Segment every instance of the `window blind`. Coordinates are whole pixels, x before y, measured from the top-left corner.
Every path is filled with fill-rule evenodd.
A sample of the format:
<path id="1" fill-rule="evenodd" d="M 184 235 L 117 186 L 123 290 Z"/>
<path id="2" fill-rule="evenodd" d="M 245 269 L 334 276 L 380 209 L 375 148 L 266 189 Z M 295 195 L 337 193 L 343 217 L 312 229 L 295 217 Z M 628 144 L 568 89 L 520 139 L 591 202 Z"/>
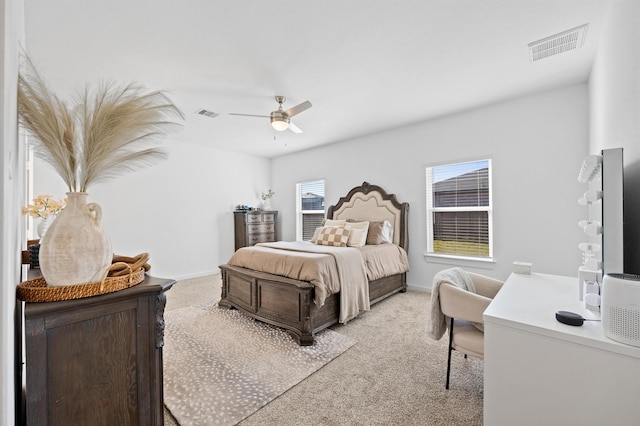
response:
<path id="1" fill-rule="evenodd" d="M 315 213 L 303 213 L 302 236 L 302 240 L 307 241 L 311 239 L 313 235 L 316 228 L 322 226 L 322 221 L 324 218 L 324 212 L 319 214 Z"/>
<path id="2" fill-rule="evenodd" d="M 491 223 L 490 160 L 483 160 L 474 162 L 451 164 L 427 168 L 427 212 L 428 252 L 435 254 L 481 257 L 492 257 Z"/>
<path id="3" fill-rule="evenodd" d="M 297 184 L 297 227 L 296 238 L 299 240 L 310 240 L 316 228 L 321 226 L 325 213 L 324 180 L 315 180 L 313 181 L 302 182 Z"/>

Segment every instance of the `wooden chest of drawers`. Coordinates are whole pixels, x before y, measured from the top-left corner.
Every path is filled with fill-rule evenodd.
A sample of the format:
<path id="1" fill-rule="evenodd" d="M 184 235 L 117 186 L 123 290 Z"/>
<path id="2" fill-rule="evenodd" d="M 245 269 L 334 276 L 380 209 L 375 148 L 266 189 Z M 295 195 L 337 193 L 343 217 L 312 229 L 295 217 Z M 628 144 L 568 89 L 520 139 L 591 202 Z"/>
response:
<path id="1" fill-rule="evenodd" d="M 242 247 L 255 245 L 256 243 L 267 242 L 272 242 L 277 240 L 277 211 L 234 211 L 235 235 L 235 251 Z"/>
<path id="2" fill-rule="evenodd" d="M 139 425 L 160 426 L 164 425 L 163 398 L 163 362 L 165 293 L 176 281 L 147 276 L 142 283 L 127 289 L 93 297 L 46 303 L 24 303 L 26 363 L 26 404 L 21 425 Z"/>

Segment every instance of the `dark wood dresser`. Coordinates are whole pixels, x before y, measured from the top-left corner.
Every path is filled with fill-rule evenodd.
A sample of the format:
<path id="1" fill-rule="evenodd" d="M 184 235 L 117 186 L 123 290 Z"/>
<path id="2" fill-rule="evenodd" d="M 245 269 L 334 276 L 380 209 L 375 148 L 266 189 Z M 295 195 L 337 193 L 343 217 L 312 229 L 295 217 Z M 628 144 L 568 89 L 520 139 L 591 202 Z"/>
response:
<path id="1" fill-rule="evenodd" d="M 267 242 L 272 242 L 277 240 L 277 211 L 234 211 L 235 235 L 235 251 L 242 247 L 255 245 L 256 243 Z"/>
<path id="2" fill-rule="evenodd" d="M 24 425 L 163 425 L 163 353 L 165 293 L 176 281 L 147 276 L 142 283 L 127 289 L 103 295 L 73 300 L 45 303 L 25 303 L 24 314 L 26 361 L 26 403 Z"/>

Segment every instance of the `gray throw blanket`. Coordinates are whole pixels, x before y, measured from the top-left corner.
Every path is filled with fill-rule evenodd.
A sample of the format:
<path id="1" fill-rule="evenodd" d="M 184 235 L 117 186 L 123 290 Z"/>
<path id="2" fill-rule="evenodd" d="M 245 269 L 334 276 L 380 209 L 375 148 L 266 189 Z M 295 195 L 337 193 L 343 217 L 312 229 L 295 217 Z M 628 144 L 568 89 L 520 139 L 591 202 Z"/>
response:
<path id="1" fill-rule="evenodd" d="M 447 283 L 471 292 L 475 293 L 475 287 L 468 273 L 462 269 L 457 267 L 444 270 L 437 273 L 433 278 L 430 306 L 431 309 L 430 322 L 427 327 L 427 333 L 433 340 L 439 340 L 445 333 L 447 326 L 447 322 L 445 316 L 440 309 L 439 292 L 439 286 L 443 283 Z"/>

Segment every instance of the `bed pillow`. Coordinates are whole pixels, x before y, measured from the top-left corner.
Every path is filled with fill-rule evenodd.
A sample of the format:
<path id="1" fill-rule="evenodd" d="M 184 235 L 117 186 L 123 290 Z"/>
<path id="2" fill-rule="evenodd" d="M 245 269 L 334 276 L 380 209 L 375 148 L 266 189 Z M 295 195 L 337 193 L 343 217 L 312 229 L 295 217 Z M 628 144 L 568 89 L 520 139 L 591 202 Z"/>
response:
<path id="1" fill-rule="evenodd" d="M 366 244 L 369 225 L 369 221 L 354 222 L 348 221 L 345 227 L 350 229 L 350 233 L 348 241 L 346 246 L 353 247 L 362 247 Z"/>
<path id="2" fill-rule="evenodd" d="M 310 242 L 315 243 L 319 235 L 322 228 L 323 227 L 317 227 L 314 231 L 314 232 L 310 240 Z"/>
<path id="3" fill-rule="evenodd" d="M 375 221 L 370 222 L 369 227 L 366 243 L 368 245 L 376 245 L 388 243 L 393 243 L 393 227 L 389 221 L 385 220 L 385 221 Z"/>
<path id="4" fill-rule="evenodd" d="M 345 225 L 347 221 L 345 220 L 325 219 L 323 219 L 322 226 L 327 227 L 339 226 L 343 226 Z"/>
<path id="5" fill-rule="evenodd" d="M 341 247 L 346 247 L 349 237 L 351 231 L 345 227 L 341 226 L 333 226 L 331 227 L 323 227 L 320 231 L 318 237 L 315 242 L 315 244 L 321 245 Z"/>
<path id="6" fill-rule="evenodd" d="M 346 224 L 346 220 L 341 220 L 323 219 L 322 222 L 322 226 L 318 227 L 314 230 L 314 233 L 309 241 L 313 243 L 316 243 L 316 241 L 319 235 L 322 228 L 322 227 L 343 226 Z"/>

